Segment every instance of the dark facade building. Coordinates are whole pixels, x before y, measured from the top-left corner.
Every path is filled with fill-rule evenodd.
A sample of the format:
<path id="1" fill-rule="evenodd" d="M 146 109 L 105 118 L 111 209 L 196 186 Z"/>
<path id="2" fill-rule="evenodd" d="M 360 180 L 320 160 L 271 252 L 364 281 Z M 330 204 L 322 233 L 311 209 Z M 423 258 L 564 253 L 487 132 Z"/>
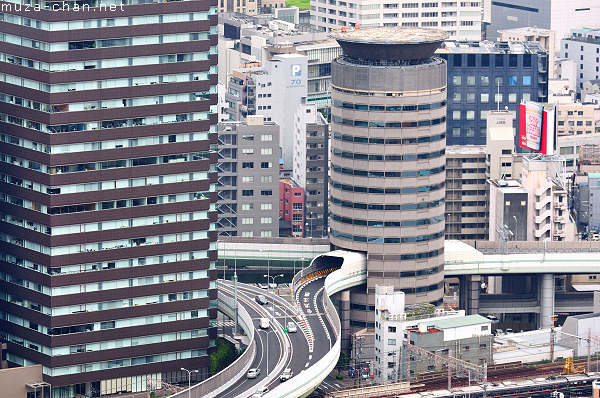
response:
<path id="1" fill-rule="evenodd" d="M 546 102 L 548 94 L 548 56 L 546 50 L 538 43 L 526 42 L 522 43 L 460 42 L 446 42 L 444 48 L 437 51 L 436 55 L 445 59 L 448 64 L 447 145 L 486 145 L 486 111 L 498 109 L 511 111 L 516 119 L 521 101 L 529 101 Z"/>
<path id="2" fill-rule="evenodd" d="M 131 0 L 115 3 L 92 0 L 84 2 L 39 2 L 45 8 L 32 13 L 14 2 L 3 4 L 0 22 L 0 101 L 0 339 L 7 343 L 6 359 L 13 365 L 43 364 L 44 381 L 52 385 L 54 398 L 146 391 L 149 379 L 173 382 L 188 381 L 182 367 L 195 371 L 191 381 L 205 379 L 216 334 L 217 186 L 216 162 L 217 1 L 150 2 Z M 70 11 L 50 11 L 57 5 Z"/>
<path id="3" fill-rule="evenodd" d="M 355 329 L 374 326 L 372 319 L 376 285 L 391 285 L 405 293 L 407 303 L 431 303 L 440 306 L 443 297 L 444 215 L 446 147 L 446 61 L 432 54 L 446 36 L 445 32 L 418 28 L 380 27 L 333 33 L 345 53 L 332 62 L 331 174 L 330 238 L 333 248 L 366 253 L 368 277 L 366 288 L 354 288 L 349 295 L 351 313 L 350 326 Z"/>

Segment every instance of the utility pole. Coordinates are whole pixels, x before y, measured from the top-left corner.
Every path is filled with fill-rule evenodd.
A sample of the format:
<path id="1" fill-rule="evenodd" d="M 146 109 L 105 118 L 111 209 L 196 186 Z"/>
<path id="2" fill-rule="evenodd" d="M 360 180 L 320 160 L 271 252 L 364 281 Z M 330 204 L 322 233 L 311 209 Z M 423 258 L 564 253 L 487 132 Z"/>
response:
<path id="1" fill-rule="evenodd" d="M 452 375 L 450 363 L 447 363 L 447 381 L 448 389 L 450 392 L 451 388 L 451 379 Z M 451 357 L 452 355 L 452 349 L 449 349 L 448 352 L 448 356 Z"/>
<path id="2" fill-rule="evenodd" d="M 591 371 L 591 328 L 588 328 L 587 350 L 587 367 L 586 371 L 589 372 Z"/>
<path id="3" fill-rule="evenodd" d="M 550 361 L 554 363 L 555 337 L 555 332 L 554 327 L 555 317 L 553 314 L 551 322 L 550 337 Z"/>

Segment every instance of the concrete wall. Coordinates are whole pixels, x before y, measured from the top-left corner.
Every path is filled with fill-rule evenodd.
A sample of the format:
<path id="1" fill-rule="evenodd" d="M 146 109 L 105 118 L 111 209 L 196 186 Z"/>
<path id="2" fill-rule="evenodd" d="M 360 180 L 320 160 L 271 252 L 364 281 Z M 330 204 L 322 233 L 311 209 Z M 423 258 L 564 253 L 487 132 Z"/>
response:
<path id="1" fill-rule="evenodd" d="M 26 384 L 42 383 L 42 365 L 34 365 L 32 366 L 27 366 L 0 370 L 0 396 L 3 398 L 25 398 L 28 392 L 34 392 L 34 388 L 28 388 Z M 42 388 L 38 386 L 37 391 L 40 397 L 42 396 Z"/>

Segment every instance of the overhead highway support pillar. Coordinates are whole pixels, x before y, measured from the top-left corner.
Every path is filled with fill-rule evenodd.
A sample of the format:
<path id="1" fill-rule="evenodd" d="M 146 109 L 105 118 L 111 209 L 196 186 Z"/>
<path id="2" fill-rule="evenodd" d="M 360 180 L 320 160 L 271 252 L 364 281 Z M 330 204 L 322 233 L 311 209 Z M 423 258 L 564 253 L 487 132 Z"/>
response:
<path id="1" fill-rule="evenodd" d="M 350 330 L 350 290 L 346 290 L 341 292 L 340 291 L 339 312 L 341 327 L 341 351 L 348 353 L 349 348 Z"/>
<path id="2" fill-rule="evenodd" d="M 465 310 L 467 315 L 478 314 L 479 312 L 479 297 L 482 279 L 480 275 L 466 275 L 459 277 L 459 284 L 460 304 L 459 308 Z"/>
<path id="3" fill-rule="evenodd" d="M 552 318 L 554 314 L 555 289 L 554 282 L 554 274 L 547 273 L 549 274 L 540 274 L 539 292 L 540 310 L 540 314 L 539 327 L 542 329 L 547 329 L 551 328 L 552 322 Z"/>

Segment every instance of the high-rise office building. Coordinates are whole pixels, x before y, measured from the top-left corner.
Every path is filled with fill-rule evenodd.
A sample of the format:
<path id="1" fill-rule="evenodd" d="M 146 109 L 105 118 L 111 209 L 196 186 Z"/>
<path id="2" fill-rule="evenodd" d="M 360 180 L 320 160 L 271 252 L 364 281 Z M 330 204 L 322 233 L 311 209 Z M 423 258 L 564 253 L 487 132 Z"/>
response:
<path id="1" fill-rule="evenodd" d="M 217 38 L 216 1 L 152 2 L 137 0 L 100 2 L 95 0 L 83 2 L 40 2 L 42 9 L 31 13 L 16 3 L 3 4 L 0 26 L 1 99 L 0 124 L 0 217 L 0 338 L 7 343 L 7 360 L 14 365 L 43 364 L 44 381 L 52 385 L 53 397 L 93 396 L 146 390 L 148 380 L 187 381 L 188 374 L 180 369 L 200 370 L 191 374 L 193 382 L 207 376 L 210 355 L 216 335 L 216 308 L 210 303 L 216 300 L 217 220 L 216 130 Z"/>
<path id="2" fill-rule="evenodd" d="M 345 53 L 332 62 L 332 105 L 331 143 L 332 151 L 330 181 L 331 196 L 330 213 L 330 236 L 332 247 L 366 253 L 368 276 L 366 288 L 350 292 L 351 312 L 351 327 L 372 326 L 375 285 L 391 284 L 405 293 L 407 304 L 422 303 L 442 304 L 443 291 L 444 210 L 446 147 L 446 61 L 432 55 L 447 34 L 441 31 L 417 28 L 381 27 L 333 33 Z"/>
<path id="3" fill-rule="evenodd" d="M 498 40 L 500 30 L 527 27 L 535 27 L 557 31 L 559 39 L 567 35 L 570 29 L 596 26 L 600 17 L 600 4 L 594 0 L 532 0 L 526 3 L 519 0 L 504 0 L 500 1 L 484 0 L 484 9 L 488 10 L 490 24 L 485 28 L 486 38 L 493 41 Z"/>
<path id="4" fill-rule="evenodd" d="M 446 42 L 443 47 L 436 51 L 436 55 L 446 60 L 448 67 L 448 95 L 447 118 L 448 129 L 447 145 L 485 145 L 487 130 L 487 112 L 495 109 L 510 110 L 516 121 L 520 102 L 525 101 L 547 102 L 548 92 L 548 53 L 539 43 L 531 42 L 516 43 L 468 42 Z M 515 129 L 515 145 L 517 143 Z"/>
<path id="5" fill-rule="evenodd" d="M 219 196 L 218 203 L 219 223 L 218 228 L 220 236 L 265 237 L 279 237 L 279 126 L 273 122 L 265 122 L 263 116 L 247 116 L 244 122 L 227 122 L 219 125 L 219 161 L 218 165 L 219 179 L 218 188 Z"/>
<path id="6" fill-rule="evenodd" d="M 424 0 L 397 1 L 391 3 L 378 0 L 339 1 L 311 0 L 311 18 L 310 25 L 322 31 L 326 31 L 359 25 L 363 27 L 370 27 L 381 26 L 392 27 L 396 26 L 432 28 L 444 30 L 450 38 L 457 40 L 480 40 L 482 36 L 482 7 L 480 1 L 469 1 L 457 2 L 453 1 L 435 2 Z"/>

